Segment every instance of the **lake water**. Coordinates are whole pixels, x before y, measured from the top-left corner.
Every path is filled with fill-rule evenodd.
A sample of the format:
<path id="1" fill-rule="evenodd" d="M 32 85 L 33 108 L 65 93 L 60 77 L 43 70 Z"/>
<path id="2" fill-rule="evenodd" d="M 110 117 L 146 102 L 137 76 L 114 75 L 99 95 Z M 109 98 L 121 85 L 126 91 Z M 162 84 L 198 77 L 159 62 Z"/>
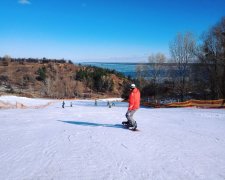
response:
<path id="1" fill-rule="evenodd" d="M 84 65 L 89 65 L 98 67 L 105 68 L 118 71 L 118 72 L 122 73 L 126 76 L 131 76 L 129 77 L 135 78 L 137 77 L 136 70 L 136 69 L 138 65 L 143 65 L 141 66 L 148 65 L 148 66 L 151 64 L 143 63 L 117 63 L 99 62 L 84 62 L 79 64 Z M 167 78 L 168 76 L 168 71 L 171 66 L 172 65 L 166 64 L 164 64 L 164 66 L 160 71 L 160 77 L 163 78 Z M 151 70 L 148 70 L 148 77 L 152 77 L 153 75 L 153 70 L 149 69 Z"/>
<path id="2" fill-rule="evenodd" d="M 122 73 L 127 76 L 136 77 L 136 65 L 137 67 L 138 63 L 113 63 L 97 62 L 87 62 L 83 63 L 79 63 L 82 65 L 89 65 L 98 67 L 105 68 L 113 70 L 115 70 Z"/>

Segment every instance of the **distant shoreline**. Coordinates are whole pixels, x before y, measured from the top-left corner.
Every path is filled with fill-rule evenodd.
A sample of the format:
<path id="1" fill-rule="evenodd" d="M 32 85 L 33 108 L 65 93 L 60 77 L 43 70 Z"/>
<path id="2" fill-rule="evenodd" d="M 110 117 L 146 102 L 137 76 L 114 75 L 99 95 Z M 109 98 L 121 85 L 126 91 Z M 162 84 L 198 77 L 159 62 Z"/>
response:
<path id="1" fill-rule="evenodd" d="M 116 64 L 127 65 L 127 64 L 131 65 L 146 64 L 150 64 L 148 63 L 136 63 L 122 62 L 80 62 L 78 63 L 74 63 L 77 64 L 83 64 L 81 65 L 86 64 Z"/>

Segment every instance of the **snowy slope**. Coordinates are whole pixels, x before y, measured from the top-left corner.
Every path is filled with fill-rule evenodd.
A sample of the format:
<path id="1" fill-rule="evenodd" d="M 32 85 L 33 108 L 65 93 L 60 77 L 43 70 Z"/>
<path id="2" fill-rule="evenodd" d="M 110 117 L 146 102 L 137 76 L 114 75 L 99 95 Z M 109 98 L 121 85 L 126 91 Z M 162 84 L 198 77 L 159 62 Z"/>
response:
<path id="1" fill-rule="evenodd" d="M 127 103 L 116 102 L 116 107 L 108 108 L 105 101 L 101 101 L 98 106 L 94 106 L 94 101 L 73 101 L 73 107 L 70 107 L 70 101 L 66 101 L 66 109 L 61 109 L 61 101 L 42 109 L 16 109 L 0 110 L 0 179 L 9 180 L 19 180 L 23 179 L 28 180 L 48 180 L 52 179 L 57 180 L 72 180 L 77 179 L 82 180 L 117 179 L 128 180 L 132 179 L 175 180 L 185 179 L 192 180 L 198 179 L 217 180 L 225 180 L 225 110 L 184 108 L 176 109 L 152 109 L 142 108 L 134 115 L 140 131 L 134 132 L 125 129 L 119 124 L 124 120 L 127 107 Z M 38 105 L 41 102 L 36 100 Z"/>
<path id="2" fill-rule="evenodd" d="M 20 104 L 24 106 L 24 107 L 33 108 L 38 107 L 45 106 L 54 101 L 50 99 L 35 99 L 23 97 L 11 96 L 0 96 L 0 108 L 18 108 L 18 104 Z"/>

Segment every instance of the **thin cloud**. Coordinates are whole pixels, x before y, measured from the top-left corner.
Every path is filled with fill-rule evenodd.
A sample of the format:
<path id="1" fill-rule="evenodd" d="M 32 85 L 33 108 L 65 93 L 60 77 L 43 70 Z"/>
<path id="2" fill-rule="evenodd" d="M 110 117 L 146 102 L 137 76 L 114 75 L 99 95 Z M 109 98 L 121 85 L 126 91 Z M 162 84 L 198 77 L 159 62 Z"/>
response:
<path id="1" fill-rule="evenodd" d="M 31 4 L 30 0 L 19 0 L 18 3 L 26 5 L 24 4 Z"/>

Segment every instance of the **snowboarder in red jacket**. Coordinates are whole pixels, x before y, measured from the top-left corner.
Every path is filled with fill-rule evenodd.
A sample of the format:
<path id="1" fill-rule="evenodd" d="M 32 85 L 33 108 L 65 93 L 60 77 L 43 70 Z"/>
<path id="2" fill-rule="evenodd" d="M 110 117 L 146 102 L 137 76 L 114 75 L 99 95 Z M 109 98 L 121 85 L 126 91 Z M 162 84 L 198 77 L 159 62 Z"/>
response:
<path id="1" fill-rule="evenodd" d="M 137 124 L 135 120 L 133 118 L 134 113 L 139 109 L 140 105 L 140 92 L 138 88 L 136 88 L 135 84 L 131 84 L 130 87 L 129 101 L 129 105 L 128 110 L 126 114 L 126 117 L 128 121 L 127 122 L 123 122 L 123 124 L 127 124 L 129 127 L 129 129 L 135 129 L 137 128 Z"/>

